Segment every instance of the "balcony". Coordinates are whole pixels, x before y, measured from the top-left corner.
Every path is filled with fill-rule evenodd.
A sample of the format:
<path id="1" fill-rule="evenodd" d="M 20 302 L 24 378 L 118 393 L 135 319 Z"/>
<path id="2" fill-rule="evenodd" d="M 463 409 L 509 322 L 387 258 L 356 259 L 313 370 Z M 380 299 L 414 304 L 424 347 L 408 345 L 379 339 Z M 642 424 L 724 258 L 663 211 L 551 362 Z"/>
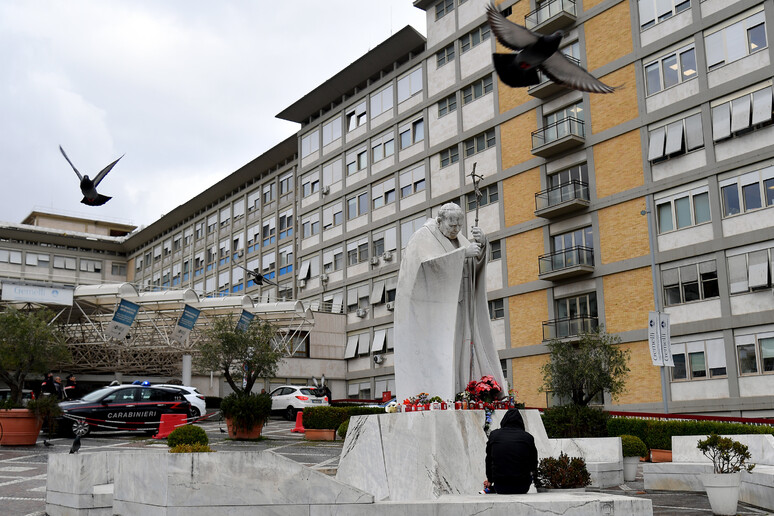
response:
<path id="1" fill-rule="evenodd" d="M 570 248 L 544 255 L 539 257 L 539 279 L 556 281 L 576 276 L 588 274 L 594 271 L 594 257 L 593 248 L 578 246 Z"/>
<path id="2" fill-rule="evenodd" d="M 538 9 L 527 14 L 525 18 L 525 24 L 528 29 L 545 34 L 551 34 L 556 31 L 567 27 L 576 22 L 576 3 L 572 0 L 552 0 L 547 2 L 543 2 Z"/>
<path id="3" fill-rule="evenodd" d="M 544 99 L 548 98 L 560 92 L 564 92 L 568 91 L 566 87 L 556 83 L 551 80 L 541 72 L 539 70 L 538 75 L 540 79 L 540 84 L 528 87 L 528 93 L 534 97 Z M 565 55 L 568 60 L 580 66 L 580 60 L 571 56 Z"/>
<path id="4" fill-rule="evenodd" d="M 579 316 L 575 317 L 563 318 L 543 322 L 543 341 L 549 341 L 555 339 L 577 340 L 582 334 L 592 332 L 597 329 L 599 322 L 597 316 Z"/>
<path id="5" fill-rule="evenodd" d="M 585 142 L 585 130 L 583 121 L 574 117 L 566 117 L 544 127 L 531 133 L 532 141 L 532 153 L 537 156 L 544 157 L 549 157 L 583 145 Z"/>
<path id="6" fill-rule="evenodd" d="M 585 208 L 590 205 L 590 197 L 588 184 L 577 180 L 573 180 L 568 183 L 562 184 L 542 191 L 535 194 L 536 216 L 547 218 L 555 217 Z"/>

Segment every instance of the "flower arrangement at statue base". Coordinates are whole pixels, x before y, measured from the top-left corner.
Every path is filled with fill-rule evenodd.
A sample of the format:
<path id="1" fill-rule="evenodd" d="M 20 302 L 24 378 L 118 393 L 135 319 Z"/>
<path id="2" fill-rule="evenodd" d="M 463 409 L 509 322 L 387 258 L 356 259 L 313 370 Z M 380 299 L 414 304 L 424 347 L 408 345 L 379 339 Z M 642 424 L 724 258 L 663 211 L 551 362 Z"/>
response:
<path id="1" fill-rule="evenodd" d="M 402 412 L 409 412 L 431 410 L 447 410 L 447 403 L 438 396 L 431 396 L 427 393 L 421 393 L 419 394 L 405 399 L 400 407 Z"/>
<path id="2" fill-rule="evenodd" d="M 463 407 L 471 408 L 471 403 L 475 409 L 485 409 L 485 419 L 484 430 L 488 436 L 491 424 L 492 414 L 492 410 L 500 408 L 509 408 L 510 401 L 501 400 L 502 389 L 491 375 L 487 375 L 476 381 L 471 381 L 463 392 L 457 394 L 455 398 L 455 409 L 458 401 Z"/>

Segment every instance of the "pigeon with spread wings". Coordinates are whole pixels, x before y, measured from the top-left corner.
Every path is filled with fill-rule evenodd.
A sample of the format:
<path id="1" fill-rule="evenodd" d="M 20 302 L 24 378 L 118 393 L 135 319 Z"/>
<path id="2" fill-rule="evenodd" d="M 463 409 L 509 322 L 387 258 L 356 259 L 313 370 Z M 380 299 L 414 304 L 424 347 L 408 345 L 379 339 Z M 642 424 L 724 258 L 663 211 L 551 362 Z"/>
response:
<path id="1" fill-rule="evenodd" d="M 60 144 L 59 148 L 62 154 L 75 172 L 80 181 L 80 186 L 83 197 L 81 203 L 92 206 L 99 206 L 103 205 L 112 198 L 98 193 L 96 188 L 103 179 L 123 156 L 120 157 L 100 171 L 93 180 L 87 175 L 82 175 L 73 164 Z"/>
<path id="2" fill-rule="evenodd" d="M 499 43 L 516 52 L 511 54 L 493 53 L 494 66 L 501 81 L 511 87 L 524 87 L 539 84 L 540 80 L 538 74 L 539 70 L 554 82 L 570 89 L 595 93 L 611 93 L 616 89 L 601 82 L 584 69 L 567 59 L 558 49 L 564 34 L 560 30 L 548 36 L 538 34 L 505 18 L 494 5 L 488 4 L 487 9 L 489 24 Z"/>

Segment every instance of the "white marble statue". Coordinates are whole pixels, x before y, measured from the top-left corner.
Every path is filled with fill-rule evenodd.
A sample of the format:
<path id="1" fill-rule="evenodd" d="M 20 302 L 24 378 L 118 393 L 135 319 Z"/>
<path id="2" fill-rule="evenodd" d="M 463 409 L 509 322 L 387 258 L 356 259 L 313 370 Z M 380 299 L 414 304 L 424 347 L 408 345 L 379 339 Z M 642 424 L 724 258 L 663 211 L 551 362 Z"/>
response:
<path id="1" fill-rule="evenodd" d="M 474 226 L 471 231 L 472 242 L 460 233 L 464 224 L 465 214 L 457 204 L 449 203 L 442 206 L 436 219 L 430 219 L 410 238 L 401 263 L 396 296 L 395 319 L 395 375 L 398 401 L 423 392 L 451 400 L 457 392 L 463 391 L 470 380 L 478 380 L 485 375 L 492 375 L 503 390 L 503 396 L 507 393 L 492 335 L 486 293 L 487 239 L 480 228 Z"/>

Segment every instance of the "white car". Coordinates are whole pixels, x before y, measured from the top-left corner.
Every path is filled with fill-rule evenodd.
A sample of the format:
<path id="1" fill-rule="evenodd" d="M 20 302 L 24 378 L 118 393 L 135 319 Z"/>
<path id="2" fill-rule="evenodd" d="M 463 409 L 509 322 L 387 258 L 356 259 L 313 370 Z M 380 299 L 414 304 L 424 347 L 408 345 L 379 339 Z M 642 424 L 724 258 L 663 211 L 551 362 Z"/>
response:
<path id="1" fill-rule="evenodd" d="M 272 404 L 272 413 L 283 414 L 285 418 L 292 421 L 295 420 L 297 412 L 302 411 L 305 407 L 320 406 L 328 406 L 329 402 L 328 398 L 318 393 L 317 388 L 312 386 L 298 386 L 284 385 L 276 388 L 271 392 Z"/>
<path id="2" fill-rule="evenodd" d="M 200 417 L 206 414 L 206 405 L 205 398 L 195 387 L 169 384 L 153 384 L 154 387 L 163 387 L 176 388 L 183 391 L 185 399 L 190 403 L 191 416 L 194 418 Z"/>

